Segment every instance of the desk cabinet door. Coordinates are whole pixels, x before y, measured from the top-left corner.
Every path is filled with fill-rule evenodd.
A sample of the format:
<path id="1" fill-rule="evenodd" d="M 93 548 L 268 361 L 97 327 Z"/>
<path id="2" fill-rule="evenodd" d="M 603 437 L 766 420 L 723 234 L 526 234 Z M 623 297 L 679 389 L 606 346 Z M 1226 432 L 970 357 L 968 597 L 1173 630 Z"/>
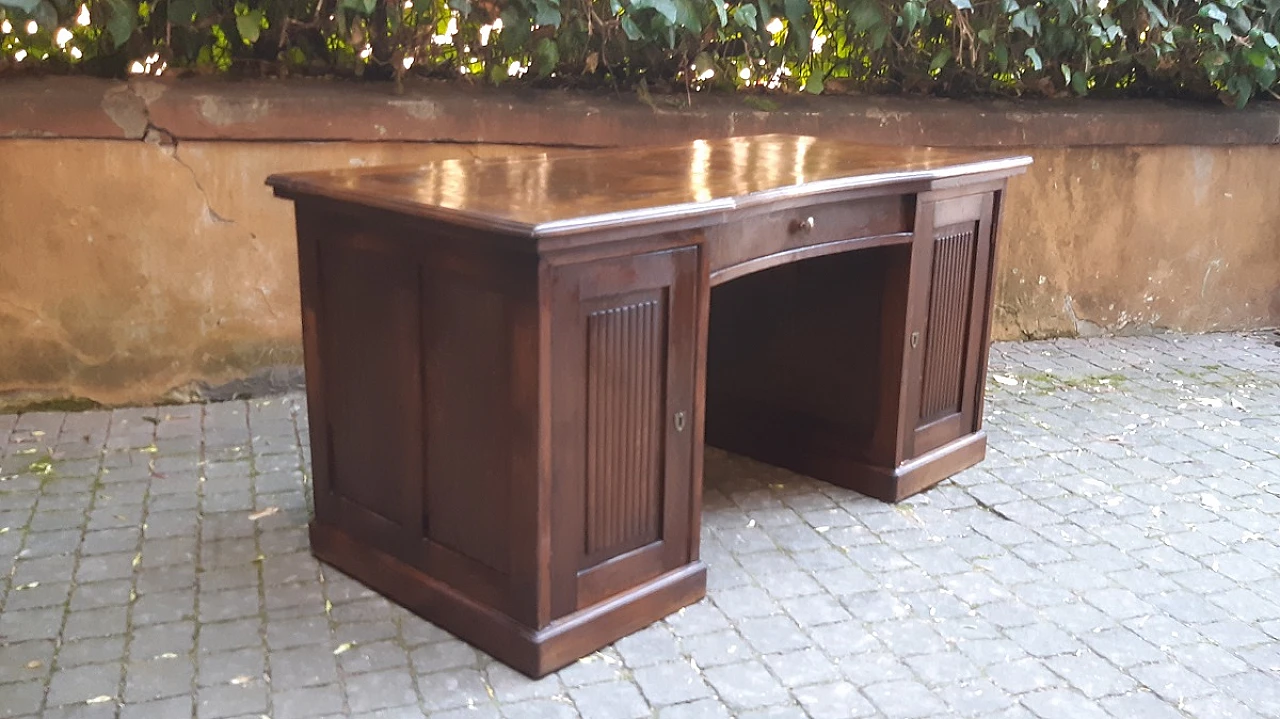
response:
<path id="1" fill-rule="evenodd" d="M 553 618 L 585 607 L 689 562 L 691 494 L 693 488 L 694 382 L 698 279 L 698 248 L 683 248 L 554 268 L 551 273 L 552 319 L 552 453 L 551 558 Z"/>
<path id="2" fill-rule="evenodd" d="M 911 455 L 918 456 L 978 430 L 983 382 L 983 355 L 986 345 L 992 251 L 993 195 L 989 193 L 921 201 L 919 233 L 926 239 L 915 246 L 917 252 L 923 251 L 922 286 L 928 288 L 923 327 L 917 326 L 913 344 L 917 344 L 915 400 L 916 420 Z"/>

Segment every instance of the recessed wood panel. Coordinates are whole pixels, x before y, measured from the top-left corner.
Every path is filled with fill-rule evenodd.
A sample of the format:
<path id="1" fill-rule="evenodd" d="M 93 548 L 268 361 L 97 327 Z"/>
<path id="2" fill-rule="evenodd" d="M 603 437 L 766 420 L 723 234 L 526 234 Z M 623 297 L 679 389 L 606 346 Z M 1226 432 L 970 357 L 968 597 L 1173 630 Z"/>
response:
<path id="1" fill-rule="evenodd" d="M 440 272 L 431 276 L 424 303 L 429 309 L 424 331 L 426 338 L 426 466 L 423 511 L 426 538 L 501 573 L 507 573 L 510 565 L 509 534 L 510 521 L 511 435 L 510 419 L 511 375 L 510 319 L 504 296 L 465 277 Z"/>
<path id="2" fill-rule="evenodd" d="M 331 493 L 410 532 L 417 528 L 406 501 L 420 491 L 417 485 L 389 479 L 421 476 L 421 433 L 420 277 L 418 265 L 391 254 L 393 248 L 381 241 L 358 237 L 320 245 L 318 252 L 321 324 L 320 342 L 325 370 Z"/>
<path id="3" fill-rule="evenodd" d="M 587 318 L 587 435 L 585 547 L 588 565 L 654 541 L 661 536 L 663 465 L 662 421 L 665 414 L 666 317 L 667 307 L 665 291 L 652 291 L 628 303 L 591 312 Z"/>
<path id="4" fill-rule="evenodd" d="M 968 351 L 977 231 L 976 223 L 968 222 L 937 228 L 934 247 L 921 396 L 920 424 L 926 423 L 961 412 L 964 393 L 965 363 Z"/>

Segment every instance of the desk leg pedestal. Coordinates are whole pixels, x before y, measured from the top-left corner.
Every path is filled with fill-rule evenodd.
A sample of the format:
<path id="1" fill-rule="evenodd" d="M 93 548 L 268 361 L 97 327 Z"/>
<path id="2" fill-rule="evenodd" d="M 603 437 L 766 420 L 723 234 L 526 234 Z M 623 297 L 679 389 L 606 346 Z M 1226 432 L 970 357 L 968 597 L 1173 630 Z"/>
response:
<path id="1" fill-rule="evenodd" d="M 643 583 L 607 601 L 559 619 L 538 631 L 527 627 L 388 554 L 372 550 L 337 529 L 314 522 L 309 529 L 313 555 L 388 598 L 530 677 L 539 679 L 706 596 L 706 566 L 696 561 Z"/>

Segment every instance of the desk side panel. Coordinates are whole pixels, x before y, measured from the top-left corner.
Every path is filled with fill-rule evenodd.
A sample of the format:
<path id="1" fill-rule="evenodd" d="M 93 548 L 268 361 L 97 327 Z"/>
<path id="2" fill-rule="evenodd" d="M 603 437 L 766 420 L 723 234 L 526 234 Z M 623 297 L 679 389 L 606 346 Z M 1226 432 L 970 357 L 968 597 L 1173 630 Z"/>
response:
<path id="1" fill-rule="evenodd" d="M 316 523 L 342 532 L 355 544 L 385 553 L 476 602 L 493 607 L 529 626 L 535 625 L 538 424 L 537 261 L 532 255 L 514 255 L 471 244 L 446 228 L 417 221 L 362 217 L 358 209 L 331 210 L 299 205 L 300 244 L 311 258 L 303 263 L 308 367 L 320 370 L 307 378 L 314 427 L 313 460 L 316 477 Z M 365 580 L 385 592 L 377 577 Z"/>

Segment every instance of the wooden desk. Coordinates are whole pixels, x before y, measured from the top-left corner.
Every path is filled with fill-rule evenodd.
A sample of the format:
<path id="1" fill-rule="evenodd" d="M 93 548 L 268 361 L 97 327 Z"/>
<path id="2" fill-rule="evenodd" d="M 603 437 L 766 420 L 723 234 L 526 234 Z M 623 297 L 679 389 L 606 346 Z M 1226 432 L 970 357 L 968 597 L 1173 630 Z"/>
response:
<path id="1" fill-rule="evenodd" d="M 704 596 L 706 567 L 698 560 L 703 441 L 890 501 L 918 492 L 984 457 L 981 417 L 995 231 L 1005 182 L 1031 160 L 925 148 L 876 148 L 804 137 L 776 135 L 692 143 L 674 148 L 566 153 L 509 161 L 442 161 L 418 167 L 361 169 L 274 176 L 268 183 L 296 204 L 315 503 L 311 540 L 315 555 L 530 676 L 551 672 Z"/>

